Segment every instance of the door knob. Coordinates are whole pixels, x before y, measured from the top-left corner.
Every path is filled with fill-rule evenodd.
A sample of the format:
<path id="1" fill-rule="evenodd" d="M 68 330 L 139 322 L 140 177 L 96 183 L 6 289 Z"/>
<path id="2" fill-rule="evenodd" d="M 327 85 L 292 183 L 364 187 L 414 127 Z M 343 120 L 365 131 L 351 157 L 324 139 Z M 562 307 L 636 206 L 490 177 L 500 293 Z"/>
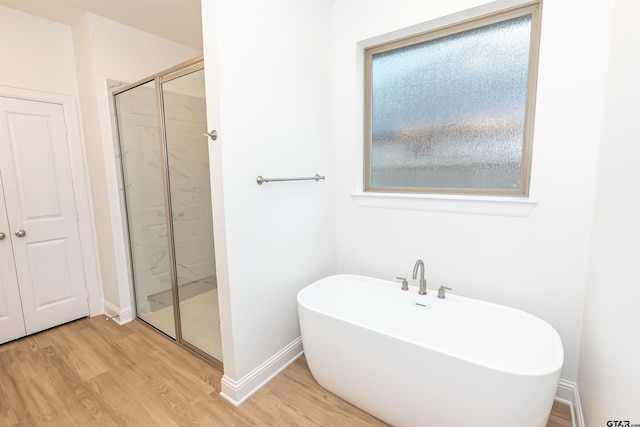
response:
<path id="1" fill-rule="evenodd" d="M 24 237 L 26 235 L 26 231 L 22 229 L 21 229 L 15 232 L 15 234 L 16 236 L 22 238 L 20 237 Z"/>
<path id="2" fill-rule="evenodd" d="M 5 238 L 6 236 L 4 232 L 0 232 L 0 240 L 6 239 Z"/>

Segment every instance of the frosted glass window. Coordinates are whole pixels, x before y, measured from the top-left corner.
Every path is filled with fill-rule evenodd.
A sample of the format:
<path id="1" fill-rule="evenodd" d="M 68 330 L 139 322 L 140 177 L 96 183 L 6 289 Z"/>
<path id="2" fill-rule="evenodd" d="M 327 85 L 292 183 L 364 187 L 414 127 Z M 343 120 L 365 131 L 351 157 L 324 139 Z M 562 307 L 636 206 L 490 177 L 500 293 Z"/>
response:
<path id="1" fill-rule="evenodd" d="M 511 11 L 506 19 L 502 16 L 485 18 L 474 26 L 466 23 L 463 31 L 449 29 L 379 46 L 366 52 L 367 112 L 367 127 L 365 149 L 366 191 L 434 192 L 480 194 L 524 195 L 528 193 L 531 133 L 533 118 L 533 95 L 535 68 L 531 63 L 532 30 L 537 10 L 530 7 L 515 16 Z"/>

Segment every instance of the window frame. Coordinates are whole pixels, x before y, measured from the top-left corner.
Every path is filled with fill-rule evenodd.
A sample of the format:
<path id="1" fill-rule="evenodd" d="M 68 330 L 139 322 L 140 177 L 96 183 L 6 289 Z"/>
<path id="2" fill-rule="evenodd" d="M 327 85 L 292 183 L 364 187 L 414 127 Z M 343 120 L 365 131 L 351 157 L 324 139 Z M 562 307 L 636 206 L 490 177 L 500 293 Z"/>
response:
<path id="1" fill-rule="evenodd" d="M 363 48 L 363 101 L 363 126 L 363 193 L 393 193 L 455 195 L 479 196 L 483 195 L 503 197 L 529 197 L 533 144 L 533 138 L 540 38 L 542 0 L 538 0 L 499 10 L 440 26 L 413 34 L 368 46 Z M 529 44 L 528 72 L 523 130 L 523 143 L 520 167 L 520 189 L 488 189 L 433 187 L 376 187 L 371 185 L 371 156 L 372 146 L 371 117 L 372 103 L 371 72 L 373 55 L 384 52 L 440 38 L 511 19 L 531 14 L 531 31 Z"/>

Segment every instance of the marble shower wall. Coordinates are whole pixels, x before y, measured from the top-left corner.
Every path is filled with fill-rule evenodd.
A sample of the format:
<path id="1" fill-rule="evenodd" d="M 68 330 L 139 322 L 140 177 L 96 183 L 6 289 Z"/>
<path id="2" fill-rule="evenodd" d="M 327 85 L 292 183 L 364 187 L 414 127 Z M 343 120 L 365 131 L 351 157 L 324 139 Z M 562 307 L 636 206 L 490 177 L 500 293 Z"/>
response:
<path id="1" fill-rule="evenodd" d="M 174 229 L 176 265 L 179 285 L 195 282 L 215 275 L 215 259 L 213 241 L 213 226 L 209 171 L 208 138 L 202 134 L 207 133 L 205 99 L 170 91 L 175 80 L 164 84 L 164 98 L 167 144 L 169 155 L 169 166 Z M 203 78 L 201 70 L 200 75 L 192 74 L 181 78 Z"/>
<path id="2" fill-rule="evenodd" d="M 127 211 L 138 309 L 141 315 L 150 310 L 146 297 L 171 289 L 169 253 L 163 180 L 164 168 L 156 104 L 155 91 L 152 85 L 144 85 L 118 95 L 116 99 L 124 176 L 124 187 L 127 197 Z M 215 274 L 207 139 L 201 134 L 206 133 L 206 114 L 204 98 L 166 91 L 164 95 L 165 101 L 165 119 L 169 160 L 171 199 L 174 227 L 176 261 L 179 285 L 200 280 Z"/>

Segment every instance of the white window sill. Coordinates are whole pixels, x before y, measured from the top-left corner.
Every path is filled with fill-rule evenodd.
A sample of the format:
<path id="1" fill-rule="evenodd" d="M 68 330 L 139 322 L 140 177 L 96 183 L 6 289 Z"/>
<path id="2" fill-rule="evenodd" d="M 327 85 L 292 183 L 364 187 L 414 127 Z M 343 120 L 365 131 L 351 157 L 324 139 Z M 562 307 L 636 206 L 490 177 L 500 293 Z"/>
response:
<path id="1" fill-rule="evenodd" d="M 450 195 L 385 193 L 356 192 L 351 194 L 357 206 L 392 209 L 415 210 L 452 213 L 465 214 L 520 217 L 527 217 L 537 202 L 529 198 L 513 197 L 478 196 Z"/>

